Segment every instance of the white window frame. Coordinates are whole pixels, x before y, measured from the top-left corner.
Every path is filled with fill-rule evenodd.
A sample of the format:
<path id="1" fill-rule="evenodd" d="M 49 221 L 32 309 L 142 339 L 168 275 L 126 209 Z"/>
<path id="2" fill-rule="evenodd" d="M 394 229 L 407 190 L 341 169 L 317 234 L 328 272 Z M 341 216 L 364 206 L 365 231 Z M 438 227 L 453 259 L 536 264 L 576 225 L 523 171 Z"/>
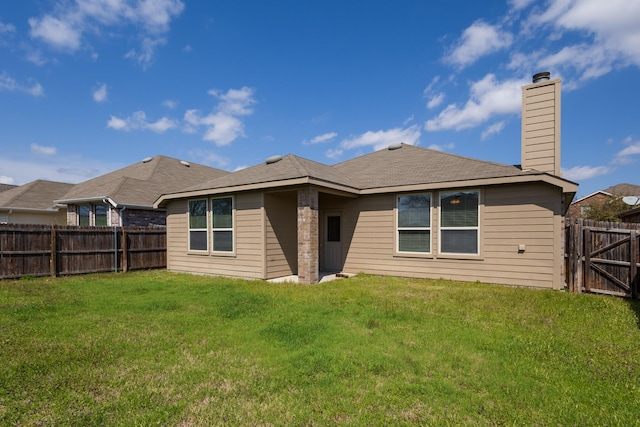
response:
<path id="1" fill-rule="evenodd" d="M 398 194 L 396 197 L 395 233 L 396 239 L 395 249 L 397 254 L 406 255 L 431 255 L 433 251 L 433 194 L 430 192 L 425 192 L 423 193 L 414 193 Z M 400 211 L 399 206 L 401 197 L 414 196 L 417 195 L 429 196 L 429 227 L 401 227 L 399 224 L 399 215 Z M 425 252 L 419 251 L 405 251 L 400 249 L 400 231 L 429 231 L 429 251 Z"/>
<path id="2" fill-rule="evenodd" d="M 209 205 L 210 217 L 208 223 L 208 228 L 212 231 L 209 237 L 210 241 L 211 253 L 218 255 L 228 255 L 235 254 L 236 245 L 235 240 L 236 235 L 235 230 L 236 219 L 235 216 L 235 197 L 232 195 L 224 195 L 226 196 L 211 197 Z M 214 218 L 215 218 L 213 208 L 214 200 L 219 200 L 222 199 L 231 199 L 231 227 L 227 227 L 213 228 Z M 231 232 L 231 250 L 228 251 L 214 250 L 215 232 Z"/>
<path id="3" fill-rule="evenodd" d="M 191 199 L 187 201 L 187 217 L 188 239 L 188 244 L 187 248 L 189 252 L 207 253 L 209 248 L 209 235 L 208 231 L 209 227 L 209 217 L 208 213 L 209 209 L 209 204 L 207 198 L 201 198 L 197 199 Z M 191 228 L 191 213 L 190 204 L 193 202 L 197 202 L 200 201 L 205 201 L 205 228 Z M 206 249 L 192 249 L 191 242 L 191 236 L 192 232 L 203 232 L 207 235 L 205 237 Z"/>
<path id="4" fill-rule="evenodd" d="M 476 257 L 480 256 L 481 240 L 480 226 L 481 222 L 481 216 L 482 194 L 479 189 L 461 189 L 459 190 L 449 190 L 439 192 L 438 203 L 439 208 L 438 217 L 438 251 L 441 255 L 460 257 Z M 457 193 L 476 193 L 478 201 L 477 208 L 477 226 L 447 227 L 442 225 L 443 217 L 442 206 L 444 198 Z M 472 253 L 470 252 L 442 252 L 442 243 L 444 239 L 442 231 L 453 230 L 469 231 L 474 230 L 476 233 L 476 251 Z"/>

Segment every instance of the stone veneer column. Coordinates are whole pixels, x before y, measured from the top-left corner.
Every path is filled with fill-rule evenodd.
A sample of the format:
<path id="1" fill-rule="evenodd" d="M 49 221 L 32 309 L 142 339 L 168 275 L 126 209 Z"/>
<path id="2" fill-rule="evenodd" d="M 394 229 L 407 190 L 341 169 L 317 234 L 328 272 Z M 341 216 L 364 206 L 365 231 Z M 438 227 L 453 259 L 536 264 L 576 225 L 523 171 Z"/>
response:
<path id="1" fill-rule="evenodd" d="M 299 283 L 306 284 L 313 284 L 318 283 L 319 279 L 319 236 L 318 190 L 313 188 L 304 188 L 297 191 L 297 237 L 298 259 L 298 277 Z"/>

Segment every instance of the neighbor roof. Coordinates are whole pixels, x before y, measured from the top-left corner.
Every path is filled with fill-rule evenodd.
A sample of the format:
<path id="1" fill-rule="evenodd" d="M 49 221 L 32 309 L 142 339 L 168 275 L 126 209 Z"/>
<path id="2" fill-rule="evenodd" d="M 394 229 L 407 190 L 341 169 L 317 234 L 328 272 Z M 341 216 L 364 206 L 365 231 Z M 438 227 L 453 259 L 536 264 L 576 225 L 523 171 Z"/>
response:
<path id="1" fill-rule="evenodd" d="M 53 201 L 59 198 L 72 188 L 74 184 L 42 180 L 37 180 L 29 183 L 0 192 L 0 208 L 5 209 L 45 210 L 58 211 L 58 206 Z"/>
<path id="2" fill-rule="evenodd" d="M 399 144 L 360 157 L 330 166 L 292 155 L 271 158 L 266 162 L 207 182 L 183 189 L 175 193 L 167 192 L 154 203 L 156 207 L 161 205 L 164 200 L 218 193 L 270 188 L 301 184 L 314 184 L 322 187 L 353 194 L 367 194 L 394 191 L 428 187 L 435 188 L 445 183 L 449 186 L 461 185 L 484 185 L 492 183 L 542 180 L 563 188 L 564 192 L 575 193 L 578 184 L 551 175 L 533 170 L 524 171 L 519 167 L 478 160 L 405 144 Z"/>
<path id="3" fill-rule="evenodd" d="M 134 164 L 76 185 L 60 198 L 57 202 L 65 204 L 107 200 L 115 206 L 126 206 L 146 208 L 151 208 L 154 202 L 162 193 L 175 191 L 228 174 L 229 172 L 206 166 L 182 161 L 166 156 L 158 155 Z"/>
<path id="4" fill-rule="evenodd" d="M 0 192 L 3 192 L 10 189 L 18 187 L 16 185 L 4 184 L 0 183 Z"/>

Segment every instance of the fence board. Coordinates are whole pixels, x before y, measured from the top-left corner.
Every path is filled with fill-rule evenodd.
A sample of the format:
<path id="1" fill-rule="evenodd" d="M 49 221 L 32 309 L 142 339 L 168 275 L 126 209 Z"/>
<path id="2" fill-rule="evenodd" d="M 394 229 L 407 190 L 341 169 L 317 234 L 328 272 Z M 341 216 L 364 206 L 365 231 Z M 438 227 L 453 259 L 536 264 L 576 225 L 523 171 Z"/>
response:
<path id="1" fill-rule="evenodd" d="M 0 279 L 28 276 L 51 276 L 81 274 L 95 272 L 121 271 L 131 269 L 166 268 L 166 229 L 162 227 L 90 227 L 2 224 L 0 228 Z"/>

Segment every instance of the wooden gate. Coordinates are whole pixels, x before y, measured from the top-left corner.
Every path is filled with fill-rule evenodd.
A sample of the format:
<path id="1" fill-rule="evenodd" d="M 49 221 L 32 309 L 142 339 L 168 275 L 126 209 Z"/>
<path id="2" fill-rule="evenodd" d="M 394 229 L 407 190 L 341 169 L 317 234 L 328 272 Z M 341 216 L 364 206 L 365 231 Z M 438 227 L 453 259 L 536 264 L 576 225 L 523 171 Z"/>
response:
<path id="1" fill-rule="evenodd" d="M 583 220 L 568 220 L 566 239 L 567 256 L 566 269 L 567 283 L 571 291 L 580 292 L 589 292 L 636 298 L 640 298 L 640 232 L 638 224 L 608 223 L 601 223 Z"/>

